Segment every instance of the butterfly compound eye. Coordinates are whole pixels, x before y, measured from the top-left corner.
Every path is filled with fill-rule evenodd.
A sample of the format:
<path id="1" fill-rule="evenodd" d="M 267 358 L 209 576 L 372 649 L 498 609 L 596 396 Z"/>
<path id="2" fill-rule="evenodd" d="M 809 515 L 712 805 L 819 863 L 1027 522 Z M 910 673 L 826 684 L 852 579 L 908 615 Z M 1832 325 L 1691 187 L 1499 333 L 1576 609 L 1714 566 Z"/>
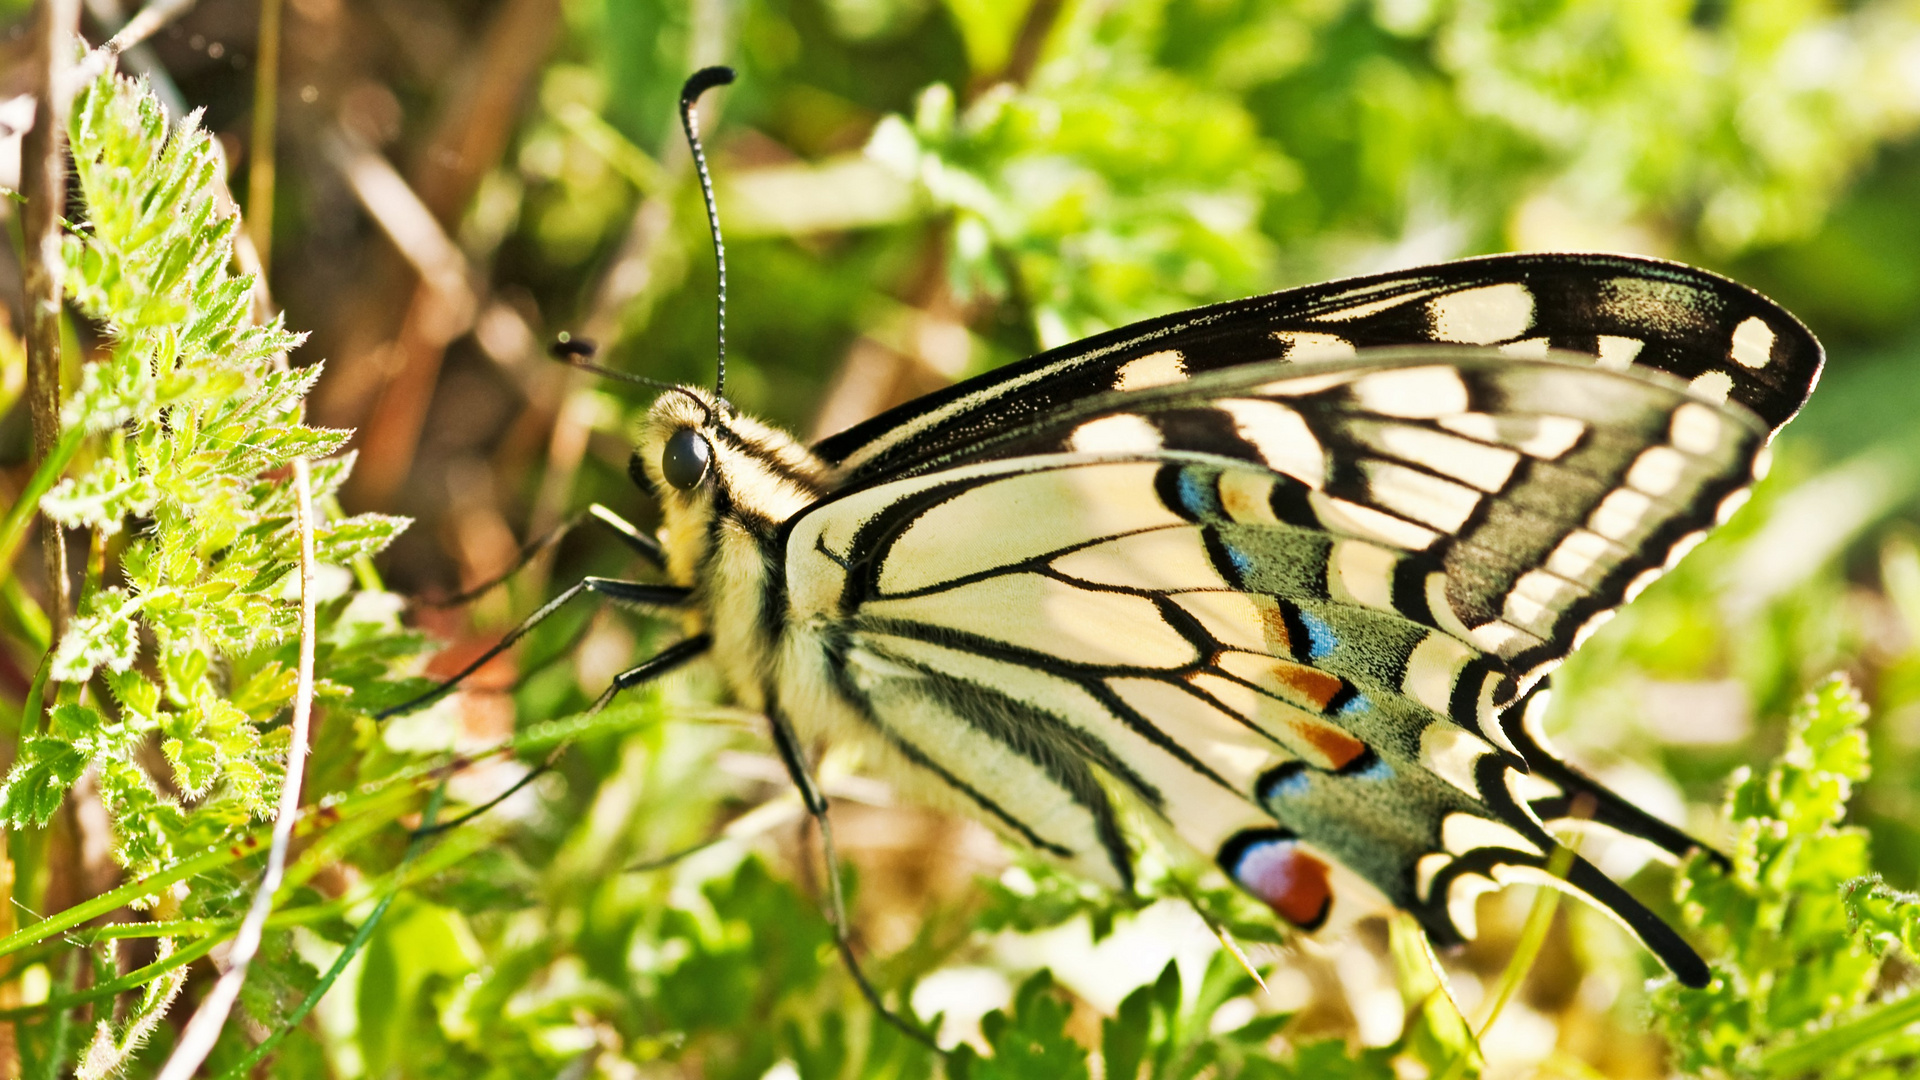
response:
<path id="1" fill-rule="evenodd" d="M 699 485 L 707 475 L 712 455 L 711 447 L 706 438 L 693 428 L 682 428 L 671 435 L 667 441 L 662 455 L 661 470 L 666 480 L 677 489 L 687 491 Z"/>

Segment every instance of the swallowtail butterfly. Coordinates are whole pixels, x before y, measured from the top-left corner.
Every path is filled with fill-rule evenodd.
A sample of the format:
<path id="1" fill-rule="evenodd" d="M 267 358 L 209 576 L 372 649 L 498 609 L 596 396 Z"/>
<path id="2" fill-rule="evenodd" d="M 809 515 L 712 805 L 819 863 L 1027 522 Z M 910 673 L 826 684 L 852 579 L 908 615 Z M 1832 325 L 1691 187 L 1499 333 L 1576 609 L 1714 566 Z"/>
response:
<path id="1" fill-rule="evenodd" d="M 589 579 L 579 589 L 684 611 L 690 636 L 619 679 L 610 693 L 707 654 L 741 704 L 761 712 L 811 807 L 824 811 L 802 751 L 820 740 L 858 740 L 903 789 L 967 814 L 1090 878 L 1127 889 L 1136 855 L 1120 809 L 1126 804 L 1208 858 L 1288 923 L 1307 931 L 1391 904 L 1412 913 L 1439 945 L 1473 937 L 1475 898 L 1514 880 L 1557 884 L 1610 911 L 1687 985 L 1705 985 L 1709 969 L 1680 936 L 1584 859 L 1553 875 L 1554 821 L 1585 817 L 1680 855 L 1695 843 L 1557 757 L 1536 728 L 1548 675 L 1583 639 L 1741 505 L 1775 433 L 1805 402 L 1822 368 L 1821 346 L 1791 314 L 1737 283 L 1681 264 L 1608 254 L 1502 255 L 1310 286 L 1166 316 L 1064 346 L 910 402 L 811 446 L 734 410 L 718 391 L 674 386 L 651 406 L 630 467 L 663 510 L 661 540 L 628 536 L 663 564 L 671 586 Z M 705 71 L 689 84 L 686 106 L 720 76 Z"/>

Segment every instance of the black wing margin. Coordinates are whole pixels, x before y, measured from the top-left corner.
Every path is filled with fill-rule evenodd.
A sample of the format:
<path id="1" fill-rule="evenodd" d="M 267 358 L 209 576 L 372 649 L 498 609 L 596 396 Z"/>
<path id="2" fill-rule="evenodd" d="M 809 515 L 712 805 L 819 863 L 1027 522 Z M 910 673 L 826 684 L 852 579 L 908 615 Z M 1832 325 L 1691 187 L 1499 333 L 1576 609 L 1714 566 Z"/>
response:
<path id="1" fill-rule="evenodd" d="M 1604 368 L 1653 370 L 1680 379 L 1706 400 L 1736 402 L 1776 431 L 1798 411 L 1812 391 L 1824 359 L 1819 343 L 1797 319 L 1765 297 L 1724 277 L 1680 264 L 1638 257 L 1594 254 L 1497 255 L 1297 288 L 1149 320 L 1067 345 L 914 400 L 820 442 L 815 452 L 841 469 L 840 485 L 849 486 L 971 460 L 971 449 L 1094 395 L 1151 387 L 1248 364 L 1290 364 L 1346 358 L 1361 349 L 1438 344 L 1487 346 L 1513 356 L 1538 357 L 1548 352 L 1584 354 Z"/>

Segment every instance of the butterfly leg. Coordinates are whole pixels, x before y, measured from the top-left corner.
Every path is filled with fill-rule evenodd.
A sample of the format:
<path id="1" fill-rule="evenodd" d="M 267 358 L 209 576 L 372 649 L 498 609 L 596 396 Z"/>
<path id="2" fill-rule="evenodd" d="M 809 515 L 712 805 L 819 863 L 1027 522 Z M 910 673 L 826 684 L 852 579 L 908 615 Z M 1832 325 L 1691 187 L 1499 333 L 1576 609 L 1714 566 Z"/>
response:
<path id="1" fill-rule="evenodd" d="M 586 713 L 589 717 L 602 710 L 619 691 L 637 686 L 674 670 L 705 652 L 710 644 L 710 638 L 703 634 L 679 642 L 619 675 Z M 553 768 L 570 743 L 563 743 L 553 750 L 541 764 L 533 768 L 498 795 L 454 818 L 415 831 L 416 836 L 429 835 L 450 830 L 489 811 Z"/>
<path id="2" fill-rule="evenodd" d="M 853 950 L 850 921 L 847 913 L 826 798 L 811 774 L 797 736 L 787 720 L 775 707 L 768 714 L 774 742 L 782 760 L 801 795 L 803 804 L 819 830 L 826 873 L 831 920 L 837 949 L 845 967 L 863 996 L 882 1018 L 904 1034 L 938 1053 L 944 1054 L 931 1034 L 888 1007 L 865 974 Z"/>
<path id="3" fill-rule="evenodd" d="M 512 563 L 504 572 L 473 587 L 447 598 L 429 602 L 432 607 L 456 607 L 474 600 L 511 578 L 535 559 L 556 546 L 576 529 L 590 522 L 595 522 L 605 527 L 625 546 L 657 568 L 665 569 L 665 557 L 658 542 L 605 506 L 594 502 L 585 511 L 575 515 L 522 547 Z"/>
<path id="4" fill-rule="evenodd" d="M 453 676 L 427 692 L 375 714 L 376 721 L 416 709 L 441 697 L 486 663 L 510 647 L 571 600 L 583 593 L 591 593 L 628 606 L 658 609 L 681 609 L 691 602 L 691 592 L 685 587 L 634 582 L 598 577 L 587 577 L 549 601 L 511 630 L 499 641 Z M 621 687 L 620 682 L 635 672 L 627 672 L 618 677 L 615 684 L 595 707 L 596 712 Z M 683 642 L 662 653 L 663 657 L 691 642 Z"/>

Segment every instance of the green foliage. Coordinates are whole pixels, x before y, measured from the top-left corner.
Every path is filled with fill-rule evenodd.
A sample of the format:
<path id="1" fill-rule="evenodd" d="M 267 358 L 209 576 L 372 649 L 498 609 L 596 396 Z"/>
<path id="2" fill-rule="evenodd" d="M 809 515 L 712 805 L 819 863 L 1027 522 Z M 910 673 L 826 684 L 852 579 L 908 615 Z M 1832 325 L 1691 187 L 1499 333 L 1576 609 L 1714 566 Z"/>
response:
<path id="1" fill-rule="evenodd" d="M 0 818 L 12 825 L 44 825 L 83 771 L 95 766 L 122 864 L 145 873 L 171 860 L 177 850 L 219 842 L 269 809 L 285 749 L 284 732 L 262 729 L 292 702 L 299 558 L 289 461 L 337 451 L 348 433 L 301 425 L 300 405 L 320 368 L 286 369 L 283 357 L 301 338 L 251 315 L 253 281 L 227 270 L 235 219 L 219 212 L 216 192 L 223 174 L 213 137 L 191 116 L 170 128 L 158 101 L 143 86 L 109 75 L 87 87 L 75 102 L 71 142 L 84 215 L 65 240 L 69 296 L 107 332 L 111 354 L 88 367 L 62 410 L 62 424 L 94 434 L 100 442 L 90 464 L 57 484 L 41 502 L 45 514 L 66 526 L 89 529 L 101 546 L 131 521 L 139 523 L 117 554 L 123 584 L 107 584 L 92 570 L 74 622 L 53 653 L 49 679 L 75 689 L 99 674 L 111 692 L 114 713 L 70 699 L 54 707 L 45 730 L 27 737 L 0 794 Z M 380 514 L 325 522 L 315 536 L 320 560 L 339 565 L 381 549 L 406 523 Z M 192 805 L 165 794 L 140 759 L 140 747 L 156 732 L 175 787 Z M 314 470 L 316 501 L 329 503 L 351 464 L 341 459 Z M 142 632 L 151 637 L 153 654 L 141 664 Z"/>
<path id="2" fill-rule="evenodd" d="M 1683 1068 L 1736 1077 L 1873 1077 L 1905 1075 L 1920 1061 L 1920 1038 L 1902 1030 L 1920 1016 L 1920 998 L 1882 980 L 1894 945 L 1905 950 L 1905 964 L 1920 956 L 1920 903 L 1872 878 L 1866 832 L 1842 825 L 1851 791 L 1868 775 L 1865 706 L 1845 680 L 1836 678 L 1821 686 L 1794 714 L 1783 753 L 1765 770 L 1738 778 L 1727 811 L 1739 833 L 1729 871 L 1705 855 L 1690 860 L 1677 886 L 1687 923 L 1723 941 L 1713 985 L 1696 992 L 1668 984 L 1657 995 L 1655 1017 L 1672 1040 Z"/>

